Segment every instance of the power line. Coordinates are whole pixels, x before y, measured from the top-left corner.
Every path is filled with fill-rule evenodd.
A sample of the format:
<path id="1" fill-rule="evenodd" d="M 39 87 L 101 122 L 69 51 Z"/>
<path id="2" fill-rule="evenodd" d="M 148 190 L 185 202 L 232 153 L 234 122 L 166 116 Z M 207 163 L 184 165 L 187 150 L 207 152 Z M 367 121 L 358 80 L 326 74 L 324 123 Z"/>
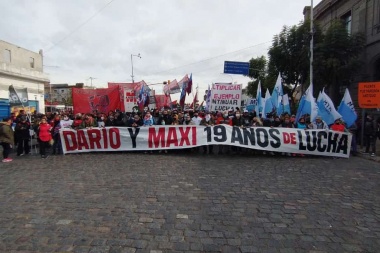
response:
<path id="1" fill-rule="evenodd" d="M 242 51 L 248 50 L 248 49 L 262 45 L 272 42 L 273 41 L 268 41 L 264 42 L 251 46 L 241 49 L 234 51 L 233 51 L 216 56 L 209 58 L 204 59 L 196 62 L 191 63 L 176 67 L 162 71 L 160 71 L 150 74 L 153 75 L 161 73 L 167 72 L 184 67 L 200 63 L 215 59 L 220 57 L 223 56 L 230 54 L 235 53 Z"/>
<path id="2" fill-rule="evenodd" d="M 90 21 L 102 11 L 113 2 L 116 0 L 112 0 L 106 4 L 94 14 L 90 17 L 84 22 L 71 31 L 71 32 L 56 43 L 55 43 L 49 48 L 44 52 L 46 52 L 50 51 L 52 49 L 56 46 L 63 42 L 64 41 L 68 38 L 73 34 L 76 32 Z"/>

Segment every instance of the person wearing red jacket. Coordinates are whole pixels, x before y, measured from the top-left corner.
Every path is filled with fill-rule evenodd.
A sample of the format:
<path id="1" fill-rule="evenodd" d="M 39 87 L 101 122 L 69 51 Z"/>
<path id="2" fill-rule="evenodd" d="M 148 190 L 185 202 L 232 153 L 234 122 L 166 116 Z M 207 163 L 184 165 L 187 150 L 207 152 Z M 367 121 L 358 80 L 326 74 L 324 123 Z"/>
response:
<path id="1" fill-rule="evenodd" d="M 346 128 L 342 120 L 340 119 L 336 119 L 333 125 L 331 125 L 330 129 L 334 131 L 343 132 L 347 132 Z"/>
<path id="2" fill-rule="evenodd" d="M 46 118 L 42 118 L 38 128 L 38 136 L 40 152 L 41 158 L 45 159 L 49 156 L 46 155 L 46 148 L 49 147 L 49 142 L 50 142 L 52 138 L 51 131 L 52 128 L 50 124 L 48 124 Z"/>

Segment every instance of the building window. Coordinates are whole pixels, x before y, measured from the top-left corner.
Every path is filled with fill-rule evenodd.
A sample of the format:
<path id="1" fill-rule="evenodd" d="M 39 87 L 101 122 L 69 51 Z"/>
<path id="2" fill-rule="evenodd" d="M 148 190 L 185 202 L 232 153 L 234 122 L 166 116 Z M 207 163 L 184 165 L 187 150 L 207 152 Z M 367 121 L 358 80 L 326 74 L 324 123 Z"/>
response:
<path id="1" fill-rule="evenodd" d="M 35 65 L 34 58 L 32 57 L 30 57 L 30 67 L 33 68 L 34 68 L 34 63 Z"/>
<path id="2" fill-rule="evenodd" d="M 343 23 L 345 26 L 348 33 L 349 34 L 351 34 L 352 30 L 352 18 L 351 11 L 347 13 L 341 17 L 341 19 L 343 22 Z"/>
<path id="3" fill-rule="evenodd" d="M 3 59 L 5 63 L 10 63 L 11 61 L 11 51 L 7 49 L 5 49 L 3 53 Z"/>

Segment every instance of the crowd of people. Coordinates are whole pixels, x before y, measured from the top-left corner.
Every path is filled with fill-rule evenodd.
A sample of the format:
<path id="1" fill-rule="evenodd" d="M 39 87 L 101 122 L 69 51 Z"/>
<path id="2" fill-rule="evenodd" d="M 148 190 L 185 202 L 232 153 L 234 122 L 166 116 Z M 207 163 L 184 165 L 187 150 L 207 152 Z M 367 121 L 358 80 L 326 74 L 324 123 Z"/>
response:
<path id="1" fill-rule="evenodd" d="M 321 129 L 345 132 L 350 132 L 353 136 L 352 140 L 351 153 L 356 156 L 357 150 L 357 137 L 360 130 L 361 123 L 355 123 L 351 126 L 347 127 L 342 119 L 338 119 L 331 125 L 326 124 L 320 116 L 317 116 L 314 121 L 310 121 L 310 115 L 303 115 L 297 121 L 295 115 L 291 115 L 286 113 L 278 116 L 274 113 L 267 114 L 264 118 L 254 112 L 249 112 L 245 110 L 242 113 L 239 108 L 232 110 L 221 112 L 193 111 L 186 111 L 165 109 L 161 110 L 145 108 L 142 113 L 138 112 L 125 113 L 118 110 L 105 113 L 96 112 L 90 113 L 80 113 L 74 114 L 70 111 L 64 111 L 57 113 L 52 113 L 28 115 L 22 110 L 18 115 L 12 114 L 11 117 L 5 119 L 0 124 L 0 142 L 3 148 L 3 162 L 10 162 L 13 160 L 8 156 L 16 143 L 17 149 L 17 156 L 21 156 L 30 154 L 30 142 L 31 138 L 37 138 L 39 145 L 39 152 L 42 158 L 48 158 L 47 149 L 51 148 L 51 155 L 62 154 L 62 147 L 59 132 L 61 128 L 82 129 L 100 127 L 143 127 L 157 125 L 197 125 L 210 126 L 222 124 L 244 128 L 253 127 L 274 127 L 308 129 Z M 367 154 L 371 150 L 371 156 L 375 156 L 376 150 L 376 139 L 380 137 L 380 122 L 375 122 L 371 115 L 367 115 L 364 124 L 364 134 Z M 231 152 L 236 153 L 242 152 L 242 148 L 232 147 L 219 147 L 219 154 Z M 213 145 L 207 147 L 203 147 L 203 153 L 213 154 Z M 273 151 L 267 153 L 274 155 Z"/>

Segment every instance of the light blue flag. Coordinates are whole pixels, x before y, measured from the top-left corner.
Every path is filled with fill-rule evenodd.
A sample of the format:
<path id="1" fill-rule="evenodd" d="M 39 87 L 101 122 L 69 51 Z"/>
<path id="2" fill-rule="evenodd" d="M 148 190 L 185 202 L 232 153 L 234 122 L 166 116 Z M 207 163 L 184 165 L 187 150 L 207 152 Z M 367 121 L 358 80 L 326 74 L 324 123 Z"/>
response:
<path id="1" fill-rule="evenodd" d="M 296 120 L 298 123 L 299 118 L 304 115 L 307 114 L 311 115 L 310 116 L 310 120 L 313 121 L 318 115 L 318 106 L 313 95 L 313 85 L 311 84 L 302 97 L 300 102 L 299 105 L 296 116 Z"/>
<path id="2" fill-rule="evenodd" d="M 306 91 L 302 96 L 299 102 L 299 103 L 296 115 L 296 122 L 298 122 L 300 117 L 304 115 L 305 114 L 304 111 L 311 111 L 311 109 L 310 104 L 306 103 L 306 95 L 308 94 L 310 87 L 309 85 L 309 87 Z"/>
<path id="3" fill-rule="evenodd" d="M 344 96 L 338 108 L 338 112 L 342 115 L 342 117 L 345 122 L 347 127 L 348 127 L 352 126 L 357 119 L 357 115 L 348 89 L 346 88 Z"/>
<path id="4" fill-rule="evenodd" d="M 265 96 L 265 101 L 262 114 L 263 118 L 266 118 L 266 114 L 268 113 L 272 113 L 274 109 L 274 108 L 269 91 L 267 88 Z"/>
<path id="5" fill-rule="evenodd" d="M 336 110 L 332 101 L 328 95 L 323 90 L 319 95 L 317 101 L 318 108 L 319 112 L 319 114 L 326 123 L 328 125 L 329 125 L 333 124 L 335 120 L 340 118 L 342 117 Z"/>
<path id="6" fill-rule="evenodd" d="M 283 110 L 282 109 L 282 113 L 286 113 L 290 114 L 291 112 L 290 107 L 288 94 L 284 94 L 282 97 L 282 106 L 281 106 Z"/>
<path id="7" fill-rule="evenodd" d="M 252 112 L 255 111 L 257 103 L 256 99 L 254 98 L 251 98 L 247 99 L 247 101 L 246 108 L 245 108 L 248 112 Z"/>
<path id="8" fill-rule="evenodd" d="M 279 74 L 271 96 L 272 103 L 277 112 L 277 115 L 279 115 L 282 113 L 281 102 L 282 102 L 283 90 L 280 72 Z"/>
<path id="9" fill-rule="evenodd" d="M 263 102 L 261 90 L 261 82 L 259 81 L 257 90 L 256 101 L 256 108 L 255 106 L 256 116 L 258 117 L 260 113 L 261 111 L 262 113 L 263 107 Z"/>

